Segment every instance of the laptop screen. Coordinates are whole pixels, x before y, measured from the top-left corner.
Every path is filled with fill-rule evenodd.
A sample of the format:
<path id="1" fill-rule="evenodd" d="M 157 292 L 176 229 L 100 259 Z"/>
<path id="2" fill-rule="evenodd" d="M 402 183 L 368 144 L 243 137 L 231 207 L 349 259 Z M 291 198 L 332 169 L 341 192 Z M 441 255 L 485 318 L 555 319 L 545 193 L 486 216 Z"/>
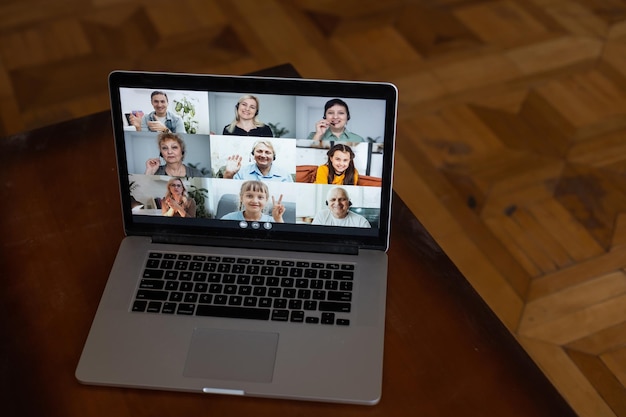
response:
<path id="1" fill-rule="evenodd" d="M 277 242 L 313 245 L 350 245 L 385 249 L 388 242 L 397 91 L 392 84 L 378 83 L 132 72 L 117 71 L 109 76 L 112 112 L 125 225 L 128 234 L 144 234 L 181 241 L 193 237 L 195 244 L 205 238 L 245 242 L 259 246 Z"/>

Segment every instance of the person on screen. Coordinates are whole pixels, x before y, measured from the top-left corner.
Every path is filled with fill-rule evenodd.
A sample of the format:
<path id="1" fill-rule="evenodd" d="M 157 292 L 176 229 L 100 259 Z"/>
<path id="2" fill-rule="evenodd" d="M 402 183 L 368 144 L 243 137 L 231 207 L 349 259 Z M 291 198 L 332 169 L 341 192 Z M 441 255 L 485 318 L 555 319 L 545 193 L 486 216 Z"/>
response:
<path id="1" fill-rule="evenodd" d="M 330 189 L 327 195 L 326 202 L 327 208 L 317 212 L 311 224 L 318 225 L 352 227 L 371 228 L 370 223 L 362 216 L 349 210 L 352 204 L 349 198 L 347 191 L 341 187 L 335 187 Z"/>
<path id="2" fill-rule="evenodd" d="M 350 119 L 350 114 L 348 106 L 343 100 L 336 98 L 325 102 L 323 118 L 315 124 L 315 131 L 309 134 L 308 139 L 312 139 L 316 145 L 321 146 L 322 141 L 362 142 L 365 140 L 360 136 L 347 130 L 347 124 Z"/>
<path id="3" fill-rule="evenodd" d="M 186 133 L 184 122 L 181 116 L 168 110 L 168 98 L 165 92 L 159 91 L 153 91 L 151 94 L 151 104 L 155 110 L 140 117 L 141 116 L 133 111 L 129 116 L 129 123 L 134 126 L 137 131 L 163 132 L 182 133 Z"/>
<path id="4" fill-rule="evenodd" d="M 157 138 L 159 150 L 159 157 L 151 158 L 146 161 L 146 166 L 145 175 L 165 175 L 173 177 L 203 177 L 201 170 L 183 164 L 185 153 L 185 143 L 179 134 L 164 132 L 159 134 Z M 161 166 L 161 157 L 166 162 Z"/>
<path id="5" fill-rule="evenodd" d="M 228 125 L 224 127 L 223 135 L 252 136 L 265 137 L 274 137 L 273 133 L 270 127 L 262 122 L 258 119 L 259 111 L 259 101 L 257 97 L 250 95 L 245 95 L 240 98 L 235 106 L 235 119 Z"/>
<path id="6" fill-rule="evenodd" d="M 277 201 L 272 195 L 272 211 L 271 216 L 263 212 L 269 200 L 270 195 L 267 185 L 261 181 L 251 180 L 243 183 L 240 190 L 240 204 L 241 210 L 229 213 L 220 218 L 224 220 L 230 220 L 268 222 L 284 223 L 283 216 L 285 208 L 282 202 L 282 193 Z"/>
<path id="7" fill-rule="evenodd" d="M 358 172 L 354 165 L 354 160 L 355 154 L 349 146 L 342 144 L 334 144 L 327 153 L 328 158 L 327 163 L 318 167 L 314 183 L 319 184 L 352 185 L 356 185 L 358 181 Z"/>
<path id="8" fill-rule="evenodd" d="M 242 158 L 240 155 L 233 155 L 228 157 L 223 177 L 228 179 L 249 180 L 258 180 L 288 182 L 292 182 L 293 178 L 289 173 L 273 164 L 276 158 L 276 154 L 273 146 L 271 142 L 266 140 L 258 140 L 253 146 L 251 153 L 254 158 L 254 162 L 243 167 L 241 166 Z"/>
<path id="9" fill-rule="evenodd" d="M 196 214 L 196 204 L 194 199 L 190 198 L 186 195 L 186 189 L 181 178 L 171 178 L 167 184 L 167 191 L 165 196 L 161 201 L 162 215 L 169 217 L 184 217 L 193 218 Z"/>

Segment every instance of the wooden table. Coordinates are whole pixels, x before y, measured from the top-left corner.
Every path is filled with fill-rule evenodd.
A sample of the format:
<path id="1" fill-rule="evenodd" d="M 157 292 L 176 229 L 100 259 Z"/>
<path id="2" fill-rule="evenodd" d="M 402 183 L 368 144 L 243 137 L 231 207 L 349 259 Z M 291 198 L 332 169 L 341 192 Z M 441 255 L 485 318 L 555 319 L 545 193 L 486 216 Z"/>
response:
<path id="1" fill-rule="evenodd" d="M 1 414 L 5 416 L 89 417 L 194 416 L 343 416 L 363 415 L 382 416 L 575 416 L 570 408 L 398 197 L 394 197 L 385 345 L 383 397 L 379 405 L 371 407 L 87 386 L 79 384 L 73 374 L 122 235 L 110 114 L 105 112 L 0 140 L 0 146 L 5 159 L 2 169 L 2 289 L 0 293 L 1 318 Z"/>

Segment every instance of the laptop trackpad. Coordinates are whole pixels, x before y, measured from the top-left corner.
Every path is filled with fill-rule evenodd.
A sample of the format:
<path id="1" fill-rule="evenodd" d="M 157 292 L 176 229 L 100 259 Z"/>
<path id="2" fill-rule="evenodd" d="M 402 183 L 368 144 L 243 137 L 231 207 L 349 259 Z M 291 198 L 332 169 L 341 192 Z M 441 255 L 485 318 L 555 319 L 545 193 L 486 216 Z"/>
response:
<path id="1" fill-rule="evenodd" d="M 253 382 L 272 382 L 276 353 L 279 335 L 275 333 L 197 328 L 194 332 L 184 371 L 184 375 L 188 377 L 204 378 L 226 380 L 237 380 Z"/>

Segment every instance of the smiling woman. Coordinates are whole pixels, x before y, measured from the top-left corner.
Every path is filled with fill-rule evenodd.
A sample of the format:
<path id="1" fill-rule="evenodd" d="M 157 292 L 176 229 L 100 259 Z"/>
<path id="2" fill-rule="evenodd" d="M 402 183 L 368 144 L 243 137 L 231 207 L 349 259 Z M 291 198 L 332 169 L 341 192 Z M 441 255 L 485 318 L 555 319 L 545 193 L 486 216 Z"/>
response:
<path id="1" fill-rule="evenodd" d="M 261 137 L 274 137 L 273 133 L 270 127 L 262 122 L 258 118 L 260 106 L 259 100 L 256 96 L 250 95 L 245 95 L 240 98 L 235 106 L 235 119 L 228 125 L 224 127 L 223 135 L 254 136 Z"/>
<path id="2" fill-rule="evenodd" d="M 347 124 L 350 119 L 350 113 L 349 108 L 346 102 L 337 98 L 326 101 L 324 108 L 324 114 L 322 119 L 315 123 L 315 131 L 310 133 L 308 138 L 313 140 L 319 145 L 323 141 L 363 142 L 365 140 L 360 136 L 347 130 Z"/>

